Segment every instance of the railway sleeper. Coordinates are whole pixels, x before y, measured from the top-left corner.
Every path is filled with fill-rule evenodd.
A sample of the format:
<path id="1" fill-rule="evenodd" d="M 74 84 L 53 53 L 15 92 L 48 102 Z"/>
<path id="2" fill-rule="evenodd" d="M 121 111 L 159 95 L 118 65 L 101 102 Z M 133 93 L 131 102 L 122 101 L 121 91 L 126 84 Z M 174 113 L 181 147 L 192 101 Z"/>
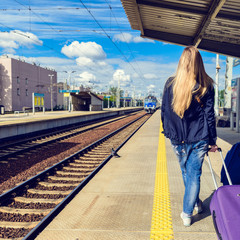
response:
<path id="1" fill-rule="evenodd" d="M 48 209 L 24 209 L 9 207 L 3 206 L 1 207 L 0 208 L 0 212 L 4 213 L 15 214 L 20 214 L 22 215 L 27 214 L 31 215 L 29 214 L 39 214 L 39 215 L 41 214 L 45 216 L 46 215 L 51 211 L 51 209 L 47 210 Z"/>
<path id="2" fill-rule="evenodd" d="M 74 161 L 75 163 L 82 164 L 87 164 L 91 165 L 98 164 L 102 162 L 104 158 L 102 158 L 98 160 L 93 160 L 89 159 L 83 160 L 79 159 L 81 160 L 75 159 Z"/>
<path id="3" fill-rule="evenodd" d="M 15 197 L 14 199 L 15 203 L 28 203 L 26 204 L 33 203 L 39 203 L 52 204 L 56 204 L 56 205 L 60 203 L 64 198 L 56 199 L 47 199 L 41 198 L 43 199 L 37 198 L 38 199 L 31 198 L 19 197 Z"/>
<path id="4" fill-rule="evenodd" d="M 11 151 L 8 149 L 4 149 L 2 150 L 1 151 L 1 156 L 2 154 L 3 153 L 7 153 Z M 12 151 L 13 151 L 13 150 L 12 149 Z"/>
<path id="5" fill-rule="evenodd" d="M 97 157 L 101 156 L 102 157 L 107 156 L 111 153 L 110 152 L 106 153 L 107 152 L 98 152 L 100 151 L 96 152 L 91 151 L 86 154 L 84 154 L 84 157 L 88 157 L 89 156 L 94 158 Z"/>
<path id="6" fill-rule="evenodd" d="M 86 164 L 76 163 L 78 165 L 72 166 L 75 167 L 79 167 L 92 169 L 97 167 L 100 163 L 94 164 L 84 163 Z"/>
<path id="7" fill-rule="evenodd" d="M 104 156 L 107 156 L 105 155 L 95 155 L 88 154 L 84 155 L 84 156 L 79 158 L 79 160 L 90 160 L 91 159 L 96 160 L 104 158 Z"/>
<path id="8" fill-rule="evenodd" d="M 80 157 L 79 159 L 75 159 L 76 162 L 85 161 L 92 162 L 96 161 L 94 162 L 99 162 L 101 158 L 102 159 L 106 157 L 100 156 L 97 157 L 99 158 L 95 158 L 91 159 L 90 157 L 83 156 L 85 157 Z M 108 153 L 107 157 L 109 155 Z"/>
<path id="9" fill-rule="evenodd" d="M 69 195 L 71 192 L 71 190 L 67 191 L 51 190 L 47 190 L 33 189 L 28 189 L 27 192 L 31 194 L 36 194 L 43 195 L 41 194 L 55 195 L 59 194 L 60 195 Z"/>
<path id="10" fill-rule="evenodd" d="M 40 221 L 34 222 L 12 222 L 4 221 L 0 221 L 0 227 L 5 228 L 31 228 L 31 229 L 35 227 L 39 222 Z"/>
<path id="11" fill-rule="evenodd" d="M 62 176 L 75 176 L 81 178 L 82 177 L 86 177 L 87 175 L 88 174 L 83 174 L 78 172 L 64 171 L 57 171 L 56 174 Z"/>
<path id="12" fill-rule="evenodd" d="M 87 164 L 85 165 L 77 163 L 69 163 L 69 167 L 74 168 L 82 168 L 86 170 L 86 168 L 89 168 L 89 170 L 94 170 L 95 168 L 95 166 L 89 164 L 88 166 Z"/>
<path id="13" fill-rule="evenodd" d="M 77 186 L 80 184 L 78 183 L 58 183 L 56 186 L 56 183 L 44 182 L 39 182 L 38 185 L 45 187 L 51 188 L 56 187 L 62 188 L 63 187 L 70 187 Z"/>
<path id="14" fill-rule="evenodd" d="M 82 177 L 84 178 L 77 178 L 73 176 L 74 177 L 62 177 L 50 176 L 47 178 L 53 181 L 60 181 L 58 182 L 64 181 L 79 182 L 80 182 L 86 178 Z"/>
<path id="15" fill-rule="evenodd" d="M 87 174 L 92 172 L 93 170 L 88 169 L 84 168 L 76 167 L 75 168 L 71 167 L 63 167 L 63 169 L 61 170 L 69 172 L 74 172 L 83 174 Z"/>
<path id="16" fill-rule="evenodd" d="M 101 152 L 106 154 L 109 153 L 109 149 L 105 147 L 103 146 L 105 145 L 99 145 L 94 148 L 89 151 L 92 152 L 99 152 L 100 149 L 103 151 Z"/>

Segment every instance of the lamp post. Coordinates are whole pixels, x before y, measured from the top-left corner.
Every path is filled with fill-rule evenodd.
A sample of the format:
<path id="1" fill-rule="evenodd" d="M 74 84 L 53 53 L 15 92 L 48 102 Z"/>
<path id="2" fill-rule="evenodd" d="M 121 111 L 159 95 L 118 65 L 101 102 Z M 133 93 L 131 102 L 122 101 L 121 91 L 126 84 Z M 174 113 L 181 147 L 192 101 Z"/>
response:
<path id="1" fill-rule="evenodd" d="M 52 79 L 54 75 L 55 74 L 50 74 L 48 75 L 50 78 L 50 88 L 51 102 L 51 111 L 53 111 L 53 93 L 52 88 L 53 84 L 52 83 Z"/>
<path id="2" fill-rule="evenodd" d="M 77 71 L 64 71 L 62 72 L 68 73 L 68 77 L 69 87 L 71 91 L 71 74 Z"/>
<path id="3" fill-rule="evenodd" d="M 71 74 L 77 71 L 63 71 L 67 73 L 68 73 L 68 78 L 69 86 L 69 90 L 71 90 Z M 69 112 L 71 112 L 71 108 L 72 110 L 71 105 L 71 94 L 69 91 L 69 107 L 68 108 Z"/>
<path id="4" fill-rule="evenodd" d="M 120 73 L 118 76 L 118 82 L 117 95 L 117 108 L 120 108 Z"/>
<path id="5" fill-rule="evenodd" d="M 218 94 L 219 88 L 219 71 L 221 68 L 219 64 L 219 54 L 217 54 L 216 57 L 216 84 L 215 99 L 215 110 L 216 116 L 219 116 L 219 102 L 218 104 L 219 96 L 219 92 Z"/>

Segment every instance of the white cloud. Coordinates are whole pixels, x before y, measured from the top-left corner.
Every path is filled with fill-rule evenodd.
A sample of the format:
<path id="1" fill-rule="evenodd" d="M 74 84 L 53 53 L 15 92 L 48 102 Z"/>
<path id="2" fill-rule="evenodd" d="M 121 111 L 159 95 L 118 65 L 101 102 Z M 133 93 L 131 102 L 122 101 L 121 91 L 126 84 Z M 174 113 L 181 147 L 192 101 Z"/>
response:
<path id="1" fill-rule="evenodd" d="M 150 94 L 153 93 L 151 94 L 155 93 L 156 86 L 152 84 L 148 85 L 150 86 L 147 86 L 148 93 Z"/>
<path id="2" fill-rule="evenodd" d="M 79 43 L 78 41 L 74 41 L 69 45 L 64 45 L 64 46 L 61 51 L 64 54 L 70 58 L 79 57 L 83 57 L 91 59 L 101 60 L 106 58 L 106 53 L 103 51 L 102 46 L 94 42 L 83 42 Z"/>
<path id="3" fill-rule="evenodd" d="M 116 41 L 130 43 L 132 41 L 133 37 L 131 34 L 127 33 L 121 33 L 123 34 L 118 34 L 114 35 L 113 40 Z"/>
<path id="4" fill-rule="evenodd" d="M 122 34 L 118 34 L 114 35 L 113 39 L 114 41 L 123 42 L 129 43 L 132 42 L 136 43 L 145 42 L 154 43 L 154 41 L 146 38 L 143 38 L 139 36 L 135 37 L 132 35 L 128 33 L 120 33 Z"/>
<path id="5" fill-rule="evenodd" d="M 97 80 L 95 75 L 91 73 L 85 71 L 78 75 L 78 77 L 76 77 L 77 81 L 81 84 L 86 85 L 90 85 L 99 83 L 99 80 Z"/>
<path id="6" fill-rule="evenodd" d="M 102 66 L 107 66 L 107 63 L 103 61 L 100 61 L 99 60 L 98 65 L 104 67 Z"/>
<path id="7" fill-rule="evenodd" d="M 120 86 L 125 87 L 130 86 L 131 80 L 130 75 L 126 75 L 123 69 L 119 69 L 114 72 L 112 82 L 111 80 L 110 85 L 113 85 L 118 86 L 118 80 L 120 85 Z"/>
<path id="8" fill-rule="evenodd" d="M 144 78 L 147 79 L 158 79 L 158 76 L 156 74 L 150 73 L 146 73 L 148 74 L 144 74 Z"/>
<path id="9" fill-rule="evenodd" d="M 17 49 L 21 46 L 31 47 L 33 45 L 41 45 L 44 43 L 40 40 L 39 40 L 37 36 L 31 33 L 27 32 L 23 32 L 19 30 L 13 30 L 9 32 L 0 32 L 0 47 L 1 47 L 8 51 L 7 52 L 13 53 L 16 51 L 13 49 Z"/>
<path id="10" fill-rule="evenodd" d="M 76 62 L 78 66 L 90 66 L 94 65 L 94 61 L 93 63 L 92 59 L 85 57 L 80 57 L 76 59 Z"/>
<path id="11" fill-rule="evenodd" d="M 133 42 L 138 43 L 143 42 L 154 43 L 154 40 L 149 39 L 147 38 L 143 38 L 139 36 L 133 38 Z"/>

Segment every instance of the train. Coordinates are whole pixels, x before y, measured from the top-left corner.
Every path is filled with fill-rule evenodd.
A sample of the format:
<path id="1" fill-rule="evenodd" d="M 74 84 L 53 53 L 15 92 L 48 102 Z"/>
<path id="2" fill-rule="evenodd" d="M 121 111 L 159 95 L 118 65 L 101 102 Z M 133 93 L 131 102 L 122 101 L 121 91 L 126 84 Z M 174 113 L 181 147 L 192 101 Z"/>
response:
<path id="1" fill-rule="evenodd" d="M 159 102 L 155 96 L 150 95 L 148 96 L 144 99 L 144 110 L 148 113 L 153 113 L 158 109 L 160 105 L 159 106 Z"/>

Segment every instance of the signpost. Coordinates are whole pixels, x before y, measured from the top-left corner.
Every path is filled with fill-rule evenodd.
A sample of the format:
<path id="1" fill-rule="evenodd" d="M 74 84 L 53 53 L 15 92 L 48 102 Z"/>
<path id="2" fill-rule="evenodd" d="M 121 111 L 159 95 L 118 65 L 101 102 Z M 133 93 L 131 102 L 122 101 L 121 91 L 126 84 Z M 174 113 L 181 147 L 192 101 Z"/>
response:
<path id="1" fill-rule="evenodd" d="M 107 95 L 103 97 L 108 99 L 108 109 L 110 106 L 109 105 L 109 101 L 111 96 L 110 95 Z"/>
<path id="2" fill-rule="evenodd" d="M 32 104 L 33 114 L 35 114 L 35 107 L 42 107 L 43 109 L 43 113 L 45 113 L 44 98 L 44 94 L 40 93 L 32 93 Z"/>

